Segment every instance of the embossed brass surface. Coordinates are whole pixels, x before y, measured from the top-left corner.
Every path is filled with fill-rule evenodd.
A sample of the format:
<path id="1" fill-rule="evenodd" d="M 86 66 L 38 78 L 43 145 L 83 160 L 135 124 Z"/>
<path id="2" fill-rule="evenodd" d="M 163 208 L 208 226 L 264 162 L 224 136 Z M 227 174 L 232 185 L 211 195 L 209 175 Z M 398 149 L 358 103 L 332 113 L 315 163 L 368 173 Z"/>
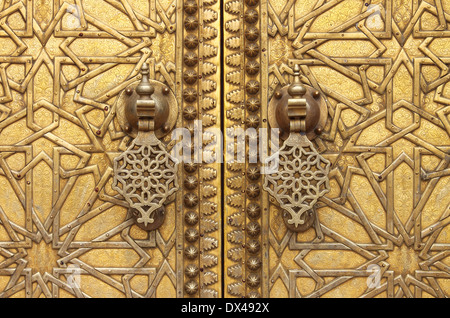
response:
<path id="1" fill-rule="evenodd" d="M 403 1 L 399 0 L 223 0 L 13 0 L 0 3 L 0 297 L 445 297 L 450 295 L 449 158 L 450 143 L 449 34 L 450 0 Z M 311 141 L 319 154 L 331 162 L 330 192 L 321 197 L 307 223 L 312 227 L 302 234 L 289 231 L 277 202 L 264 189 L 263 162 L 213 161 L 217 154 L 209 148 L 216 135 L 209 128 L 224 129 L 224 139 L 230 141 L 226 128 L 258 129 L 271 127 L 268 105 L 276 93 L 292 82 L 294 65 L 300 65 L 300 82 L 319 92 L 329 111 L 321 136 Z M 112 189 L 114 159 L 126 150 L 137 132 L 126 133 L 124 113 L 118 107 L 128 87 L 133 89 L 141 79 L 139 72 L 144 62 L 149 64 L 150 78 L 167 86 L 176 98 L 179 114 L 173 126 L 195 131 L 200 119 L 204 137 L 196 136 L 204 162 L 178 164 L 179 191 L 165 210 L 164 224 L 149 233 L 136 226 L 125 199 Z M 169 151 L 177 143 L 168 132 L 157 136 Z M 245 140 L 246 152 L 256 136 L 249 134 Z"/>
<path id="2" fill-rule="evenodd" d="M 171 108 L 168 103 L 170 98 L 164 98 L 170 93 L 167 87 L 162 88 L 161 96 L 154 100 L 155 88 L 148 78 L 149 72 L 148 64 L 144 63 L 142 67 L 142 80 L 135 89 L 138 97 L 135 101 L 135 105 L 130 105 L 130 100 L 125 107 L 125 114 L 127 118 L 137 117 L 137 128 L 138 132 L 136 137 L 126 151 L 114 159 L 114 176 L 112 188 L 125 198 L 130 208 L 130 213 L 135 219 L 138 226 L 144 230 L 151 231 L 158 229 L 163 223 L 165 216 L 165 208 L 173 194 L 179 190 L 177 171 L 179 160 L 171 156 L 164 145 L 157 137 L 155 131 L 159 129 L 168 132 L 169 128 L 168 120 L 170 111 L 178 113 L 176 102 Z M 131 127 L 129 120 L 126 127 Z M 128 87 L 126 94 L 130 96 Z M 127 129 L 130 134 L 132 129 Z"/>
<path id="3" fill-rule="evenodd" d="M 221 232 L 220 163 L 211 162 L 184 169 L 182 163 L 176 168 L 180 189 L 164 208 L 164 222 L 158 230 L 147 232 L 136 225 L 126 200 L 112 189 L 114 160 L 127 150 L 138 131 L 125 132 L 126 114 L 119 106 L 126 95 L 126 88 L 134 89 L 141 79 L 140 71 L 144 62 L 149 64 L 149 78 L 164 85 L 156 85 L 153 98 L 157 99 L 164 86 L 174 95 L 177 116 L 168 118 L 170 131 L 175 127 L 186 127 L 201 119 L 206 128 L 221 128 L 220 98 L 220 2 L 213 0 L 188 1 L 178 0 L 13 0 L 0 2 L 0 284 L 0 297 L 188 297 L 221 297 Z M 163 148 L 172 149 L 176 141 L 162 127 L 155 130 Z M 187 178 L 197 178 L 198 186 L 192 190 L 182 186 Z M 186 195 L 195 197 L 188 209 L 184 203 Z M 185 257 L 185 250 L 197 250 L 193 258 Z M 193 116 L 181 116 L 187 108 L 193 110 Z M 196 76 L 184 78 L 188 72 Z"/>
<path id="4" fill-rule="evenodd" d="M 331 163 L 330 177 L 330 192 L 320 199 L 316 207 L 316 219 L 307 219 L 313 226 L 305 233 L 292 233 L 284 223 L 285 213 L 278 207 L 279 203 L 265 191 L 254 197 L 254 189 L 262 188 L 264 176 L 253 180 L 248 172 L 261 168 L 261 163 L 229 163 L 225 168 L 225 239 L 225 295 L 231 297 L 442 297 L 450 295 L 449 256 L 449 127 L 449 26 L 450 2 L 446 0 L 432 1 L 282 0 L 224 1 L 225 45 L 224 59 L 225 77 L 225 128 L 244 126 L 249 117 L 265 129 L 275 118 L 275 112 L 267 112 L 267 105 L 275 100 L 283 87 L 293 82 L 293 66 L 299 63 L 302 83 L 320 92 L 328 107 L 328 117 L 320 138 L 313 139 L 314 148 Z M 259 65 L 260 73 L 253 72 L 255 63 Z M 259 266 L 252 266 L 257 257 Z"/>

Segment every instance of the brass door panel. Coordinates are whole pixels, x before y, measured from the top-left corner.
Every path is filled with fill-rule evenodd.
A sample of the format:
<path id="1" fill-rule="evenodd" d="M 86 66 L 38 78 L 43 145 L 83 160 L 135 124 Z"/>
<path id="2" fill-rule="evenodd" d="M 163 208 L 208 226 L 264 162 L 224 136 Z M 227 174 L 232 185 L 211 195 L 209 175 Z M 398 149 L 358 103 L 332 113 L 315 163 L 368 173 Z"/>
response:
<path id="1" fill-rule="evenodd" d="M 350 0 L 14 0 L 0 3 L 0 297 L 446 297 L 450 296 L 449 179 L 450 121 L 449 46 L 450 1 Z M 255 135 L 248 135 L 243 142 L 226 133 L 232 129 L 255 129 L 260 135 L 272 127 L 268 108 L 276 93 L 294 81 L 294 65 L 300 65 L 300 81 L 324 97 L 328 114 L 322 134 L 311 142 L 323 158 L 330 162 L 329 191 L 315 204 L 315 219 L 310 229 L 296 234 L 286 226 L 283 212 L 276 199 L 264 190 L 263 162 L 224 161 L 210 145 L 216 143 L 214 131 L 222 130 L 225 142 L 250 152 Z M 124 153 L 134 137 L 124 128 L 123 93 L 142 79 L 140 72 L 144 63 L 149 63 L 149 79 L 163 83 L 176 96 L 178 112 L 175 128 L 186 128 L 190 133 L 201 127 L 203 131 L 190 146 L 204 155 L 202 163 L 178 165 L 178 190 L 166 208 L 164 223 L 158 230 L 147 232 L 137 226 L 123 197 L 113 190 L 114 160 Z M 160 139 L 171 150 L 177 141 L 169 133 Z M 270 154 L 272 150 L 265 142 L 260 149 Z"/>
<path id="2" fill-rule="evenodd" d="M 316 207 L 318 221 L 305 233 L 294 233 L 286 228 L 282 212 L 273 197 L 263 190 L 264 176 L 254 173 L 261 170 L 261 163 L 229 164 L 225 167 L 225 201 L 225 297 L 448 297 L 450 290 L 449 261 L 449 132 L 449 25 L 450 1 L 408 1 L 390 0 L 368 1 L 336 0 L 287 1 L 273 0 L 225 1 L 224 25 L 225 110 L 225 127 L 269 128 L 267 106 L 281 88 L 293 82 L 293 65 L 300 65 L 302 83 L 319 91 L 326 99 L 328 110 L 327 124 L 322 135 L 312 142 L 320 153 L 331 162 L 330 192 L 320 199 Z M 259 66 L 260 72 L 254 73 L 255 64 Z"/>
<path id="3" fill-rule="evenodd" d="M 190 7 L 180 0 L 108 0 L 104 1 L 92 0 L 61 1 L 57 0 L 0 1 L 1 92 L 0 119 L 0 180 L 0 297 L 182 297 L 191 293 L 201 297 L 221 297 L 221 236 L 220 163 L 203 164 L 188 172 L 179 164 L 178 179 L 182 189 L 177 192 L 175 201 L 166 207 L 165 221 L 159 230 L 148 232 L 141 230 L 130 217 L 125 200 L 112 190 L 113 159 L 125 151 L 131 138 L 122 130 L 123 113 L 119 110 L 121 94 L 130 85 L 141 80 L 140 69 L 145 61 L 149 64 L 150 79 L 164 83 L 176 97 L 180 114 L 177 118 L 177 127 L 189 127 L 196 120 L 203 120 L 205 128 L 220 127 L 220 37 L 220 2 L 212 0 L 189 1 Z M 198 185 L 189 189 L 182 185 L 187 176 Z M 185 215 L 189 212 L 198 218 L 196 222 L 185 223 Z M 170 148 L 173 144 L 170 133 L 161 140 Z M 194 57 L 193 63 L 182 63 L 187 54 Z M 188 70 L 196 77 L 188 81 L 183 77 Z M 188 103 L 184 92 L 196 92 Z M 186 230 L 195 236 L 185 241 Z"/>

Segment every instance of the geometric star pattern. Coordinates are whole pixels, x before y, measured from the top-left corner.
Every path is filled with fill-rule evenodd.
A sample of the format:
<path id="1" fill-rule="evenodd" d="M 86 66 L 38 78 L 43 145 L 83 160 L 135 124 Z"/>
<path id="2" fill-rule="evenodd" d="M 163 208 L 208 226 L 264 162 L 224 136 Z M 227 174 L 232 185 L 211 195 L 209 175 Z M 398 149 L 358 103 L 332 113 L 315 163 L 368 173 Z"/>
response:
<path id="1" fill-rule="evenodd" d="M 240 83 L 259 80 L 261 105 L 271 98 L 276 91 L 293 81 L 293 65 L 300 64 L 302 82 L 320 91 L 328 105 L 328 120 L 324 133 L 314 141 L 316 149 L 333 164 L 329 175 L 331 191 L 320 199 L 316 207 L 318 217 L 315 226 L 305 233 L 291 233 L 283 224 L 282 210 L 263 192 L 257 201 L 263 207 L 270 207 L 261 211 L 261 270 L 257 271 L 261 284 L 254 286 L 242 283 L 241 279 L 255 272 L 231 252 L 228 259 L 228 296 L 259 295 L 266 297 L 446 297 L 450 294 L 449 255 L 449 159 L 450 129 L 449 52 L 445 43 L 449 41 L 449 1 L 351 1 L 341 0 L 301 2 L 271 0 L 257 6 L 259 37 L 255 40 L 246 35 L 240 42 L 231 42 L 242 31 L 228 27 L 226 36 L 230 44 L 226 51 L 228 91 L 226 108 L 230 114 L 226 121 L 226 127 L 237 125 L 241 119 L 234 115 L 240 104 L 239 96 L 249 99 L 254 98 L 240 88 Z M 240 62 L 244 64 L 255 59 L 269 72 L 251 76 L 239 68 L 235 48 L 248 46 L 257 43 L 261 49 L 259 57 L 245 56 Z M 232 182 L 240 171 L 228 175 L 228 193 L 230 212 L 227 217 L 235 219 L 241 207 L 256 201 L 248 197 L 242 199 L 242 205 L 235 203 L 241 189 Z M 239 11 L 236 1 L 228 1 L 226 22 L 239 21 L 248 27 L 252 22 L 249 16 L 240 17 L 238 12 L 254 8 L 248 0 Z M 254 220 L 243 215 L 243 222 L 234 224 L 227 232 L 230 252 L 239 248 L 238 233 Z M 262 106 L 256 114 L 262 118 L 267 116 Z M 242 120 L 255 114 L 249 109 Z M 264 250 L 264 242 L 270 243 Z M 370 284 L 377 278 L 378 284 Z"/>
<path id="2" fill-rule="evenodd" d="M 125 150 L 130 138 L 123 133 L 116 116 L 118 95 L 129 85 L 140 79 L 139 71 L 145 61 L 152 65 L 152 78 L 165 82 L 174 90 L 175 69 L 169 51 L 152 55 L 151 42 L 170 47 L 176 27 L 174 6 L 166 1 L 148 1 L 145 6 L 128 1 L 44 1 L 28 1 L 16 0 L 0 2 L 0 79 L 0 185 L 0 297 L 160 297 L 177 290 L 176 265 L 174 257 L 176 231 L 173 227 L 148 233 L 137 228 L 127 210 L 127 204 L 111 187 L 113 176 L 112 159 Z M 174 219 L 174 207 L 167 208 L 168 217 Z M 74 284 L 74 276 L 79 277 L 79 282 Z"/>
<path id="3" fill-rule="evenodd" d="M 450 35 L 450 2 L 446 0 L 316 0 L 312 1 L 274 0 L 199 0 L 101 0 L 13 0 L 0 3 L 0 297 L 189 297 L 185 283 L 194 297 L 448 297 L 450 293 L 450 204 L 449 200 L 450 156 L 450 52 L 447 45 Z M 312 142 L 319 153 L 331 163 L 330 190 L 315 206 L 317 216 L 314 226 L 305 233 L 293 233 L 285 227 L 281 209 L 263 187 L 263 177 L 257 172 L 260 164 L 228 162 L 222 166 L 212 163 L 179 167 L 180 184 L 198 184 L 194 189 L 180 188 L 173 203 L 167 206 L 164 224 L 159 230 L 148 233 L 138 228 L 128 211 L 128 204 L 113 188 L 113 159 L 125 151 L 132 138 L 123 131 L 117 105 L 121 92 L 141 79 L 139 72 L 144 62 L 150 65 L 150 78 L 165 83 L 176 96 L 180 115 L 176 126 L 191 128 L 194 120 L 202 119 L 205 126 L 220 128 L 222 120 L 225 128 L 269 127 L 266 108 L 276 90 L 291 83 L 293 65 L 300 65 L 302 82 L 320 91 L 328 107 L 328 119 L 323 134 Z M 223 72 L 219 68 L 222 57 L 218 46 L 223 45 Z M 160 140 L 171 147 L 170 136 Z M 185 82 L 183 73 L 193 75 Z M 223 30 L 218 29 L 223 14 Z M 218 83 L 223 73 L 223 87 Z M 221 89 L 224 97 L 220 106 Z"/>

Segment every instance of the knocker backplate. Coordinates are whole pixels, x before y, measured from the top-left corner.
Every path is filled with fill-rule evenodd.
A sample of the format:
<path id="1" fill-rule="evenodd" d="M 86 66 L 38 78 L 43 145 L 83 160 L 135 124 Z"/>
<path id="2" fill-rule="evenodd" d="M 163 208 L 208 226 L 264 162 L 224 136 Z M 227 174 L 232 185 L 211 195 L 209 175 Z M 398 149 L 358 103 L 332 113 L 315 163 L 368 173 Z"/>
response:
<path id="1" fill-rule="evenodd" d="M 136 138 L 138 131 L 137 127 L 138 117 L 134 106 L 139 96 L 135 90 L 139 83 L 139 81 L 131 84 L 119 95 L 117 102 L 117 116 L 119 124 L 123 131 L 132 138 Z M 166 104 L 168 109 L 166 110 L 167 114 L 167 119 L 159 125 L 160 127 L 155 132 L 156 137 L 159 139 L 169 134 L 172 130 L 175 127 L 179 112 L 178 105 L 175 94 L 173 92 L 168 86 L 161 82 L 154 80 L 149 80 L 150 84 L 154 87 L 155 91 L 152 95 L 152 99 L 159 105 Z M 132 92 L 130 96 L 128 92 Z M 167 93 L 162 93 L 166 90 Z M 158 109 L 157 111 L 157 117 L 158 115 Z"/>
<path id="2" fill-rule="evenodd" d="M 282 98 L 278 99 L 274 97 L 270 101 L 268 109 L 268 119 L 271 129 L 280 129 L 280 138 L 283 140 L 287 139 L 289 135 L 289 131 L 283 131 L 277 121 L 277 108 L 279 104 L 287 104 L 290 97 L 289 92 L 288 94 L 289 84 L 278 91 L 282 94 Z M 318 122 L 315 128 L 319 127 L 323 129 L 326 124 L 328 115 L 326 102 L 322 96 L 321 96 L 316 99 L 314 98 L 314 94 L 317 90 L 312 87 L 304 85 L 307 90 L 307 92 L 304 97 L 307 101 L 308 104 L 317 103 L 320 113 Z M 306 135 L 311 140 L 315 139 L 318 135 L 314 132 L 314 129 Z"/>

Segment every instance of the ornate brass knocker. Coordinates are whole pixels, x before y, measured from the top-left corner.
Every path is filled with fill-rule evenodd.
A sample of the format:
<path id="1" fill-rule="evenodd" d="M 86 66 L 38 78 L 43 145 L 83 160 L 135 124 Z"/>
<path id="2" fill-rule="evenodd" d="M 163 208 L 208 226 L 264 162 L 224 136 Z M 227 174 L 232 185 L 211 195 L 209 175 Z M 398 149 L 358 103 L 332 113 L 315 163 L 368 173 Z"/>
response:
<path id="1" fill-rule="evenodd" d="M 269 121 L 272 128 L 280 128 L 282 135 L 288 136 L 278 153 L 267 160 L 272 162 L 278 155 L 278 169 L 274 173 L 266 174 L 264 188 L 278 203 L 284 211 L 283 216 L 285 223 L 290 230 L 297 232 L 305 231 L 313 225 L 315 215 L 314 206 L 322 196 L 329 192 L 329 182 L 328 175 L 331 163 L 318 153 L 309 138 L 313 138 L 322 132 L 327 117 L 326 106 L 320 100 L 320 93 L 301 84 L 300 77 L 300 69 L 297 64 L 294 69 L 294 82 L 289 86 L 285 87 L 276 93 L 269 106 Z"/>
<path id="2" fill-rule="evenodd" d="M 138 226 L 148 231 L 157 229 L 163 223 L 165 216 L 164 204 L 167 203 L 169 197 L 179 189 L 177 178 L 177 167 L 178 161 L 168 153 L 164 144 L 157 138 L 155 131 L 160 128 L 170 130 L 170 123 L 166 122 L 169 117 L 170 109 L 164 97 L 170 94 L 170 90 L 161 83 L 154 83 L 158 90 L 156 99 L 151 97 L 155 92 L 155 87 L 149 80 L 149 67 L 145 63 L 142 68 L 142 80 L 135 89 L 135 94 L 130 87 L 126 92 L 129 98 L 126 110 L 128 132 L 132 132 L 132 123 L 137 124 L 137 136 L 131 143 L 127 150 L 114 159 L 114 177 L 112 188 L 124 197 Z M 135 120 L 131 119 L 136 116 Z"/>

